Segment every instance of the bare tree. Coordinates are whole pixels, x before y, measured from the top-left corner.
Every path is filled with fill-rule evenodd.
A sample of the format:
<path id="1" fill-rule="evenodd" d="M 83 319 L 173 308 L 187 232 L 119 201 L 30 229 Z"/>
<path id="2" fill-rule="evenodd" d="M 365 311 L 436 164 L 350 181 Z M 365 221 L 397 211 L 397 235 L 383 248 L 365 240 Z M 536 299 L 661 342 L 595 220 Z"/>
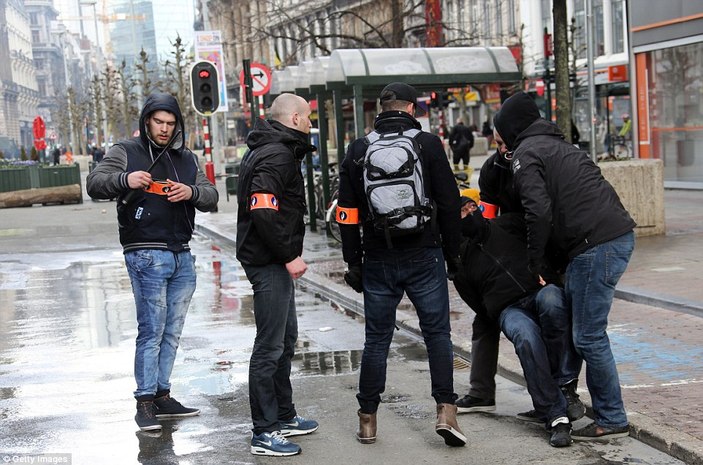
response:
<path id="1" fill-rule="evenodd" d="M 103 90 L 108 126 L 108 133 L 106 136 L 106 140 L 115 135 L 119 127 L 120 103 L 119 94 L 120 96 L 119 77 L 116 70 L 108 64 L 102 74 Z"/>
<path id="2" fill-rule="evenodd" d="M 89 92 L 90 98 L 92 102 L 92 108 L 95 120 L 96 136 L 96 140 L 99 147 L 101 144 L 101 139 L 105 140 L 105 134 L 102 133 L 102 124 L 104 120 L 103 115 L 104 106 L 103 97 L 103 84 L 98 75 L 94 75 L 90 83 Z"/>
<path id="3" fill-rule="evenodd" d="M 171 41 L 172 51 L 168 53 L 172 58 L 166 60 L 163 64 L 164 73 L 166 78 L 166 82 L 170 84 L 168 90 L 177 100 L 183 116 L 185 125 L 187 129 L 195 129 L 195 113 L 192 107 L 190 97 L 190 82 L 189 77 L 190 67 L 193 59 L 186 54 L 185 45 L 178 34 L 176 39 Z"/>
<path id="4" fill-rule="evenodd" d="M 572 141 L 572 103 L 569 74 L 569 44 L 566 0 L 553 0 L 554 53 L 555 68 L 556 106 L 556 121 L 568 141 Z M 551 106 L 551 101 L 547 103 Z"/>
<path id="5" fill-rule="evenodd" d="M 85 155 L 86 145 L 84 132 L 87 113 L 87 106 L 85 101 L 80 99 L 80 98 L 72 87 L 67 88 L 68 104 L 70 108 L 71 123 L 74 129 L 74 137 L 75 137 L 73 150 L 79 155 Z"/>
<path id="6" fill-rule="evenodd" d="M 118 81 L 120 97 L 120 113 L 123 126 L 123 133 L 126 139 L 132 136 L 133 127 L 136 128 L 139 113 L 139 109 L 134 105 L 136 95 L 134 91 L 135 83 L 134 79 L 127 75 L 127 65 L 124 59 L 116 70 Z"/>
<path id="7" fill-rule="evenodd" d="M 154 72 L 150 65 L 148 53 L 142 48 L 138 57 L 136 67 L 137 71 L 135 75 L 134 79 L 141 91 L 142 100 L 145 100 L 155 89 L 159 88 L 161 84 L 160 81 L 154 82 L 152 80 L 152 76 Z"/>

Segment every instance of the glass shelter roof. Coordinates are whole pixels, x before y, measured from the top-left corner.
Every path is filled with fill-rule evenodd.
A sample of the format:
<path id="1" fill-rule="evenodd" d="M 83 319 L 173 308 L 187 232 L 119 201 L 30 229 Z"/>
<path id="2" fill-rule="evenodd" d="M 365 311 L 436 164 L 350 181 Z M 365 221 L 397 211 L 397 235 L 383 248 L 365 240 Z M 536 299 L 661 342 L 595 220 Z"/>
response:
<path id="1" fill-rule="evenodd" d="M 507 47 L 446 47 L 442 48 L 364 49 L 335 49 L 329 57 L 320 57 L 273 73 L 271 93 L 275 95 L 285 92 L 318 92 L 324 84 L 326 90 L 342 89 L 357 85 L 364 87 L 381 87 L 392 81 L 402 81 L 413 85 L 419 89 L 441 86 L 460 86 L 468 84 L 511 82 L 522 79 L 513 55 Z"/>

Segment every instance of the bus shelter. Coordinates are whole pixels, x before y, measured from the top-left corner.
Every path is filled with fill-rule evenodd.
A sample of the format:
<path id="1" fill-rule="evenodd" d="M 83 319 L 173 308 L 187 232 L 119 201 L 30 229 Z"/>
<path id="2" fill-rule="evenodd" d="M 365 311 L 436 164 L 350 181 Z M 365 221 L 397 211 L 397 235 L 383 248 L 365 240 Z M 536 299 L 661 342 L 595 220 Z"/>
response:
<path id="1" fill-rule="evenodd" d="M 342 112 L 342 100 L 352 98 L 354 114 L 354 130 L 357 137 L 364 136 L 364 100 L 377 100 L 382 89 L 390 82 L 399 81 L 413 85 L 420 93 L 455 87 L 463 87 L 473 84 L 506 83 L 518 82 L 522 77 L 512 52 L 506 47 L 446 47 L 442 48 L 335 49 L 329 57 L 319 57 L 273 73 L 271 94 L 295 93 L 309 99 L 314 98 L 318 101 L 319 150 L 325 206 L 330 202 L 327 146 L 328 118 L 324 102 L 332 98 L 336 131 L 335 135 L 337 158 L 340 162 L 344 156 L 344 126 Z M 312 189 L 312 162 L 308 159 L 308 190 Z M 311 205 L 311 224 L 314 231 L 314 205 Z"/>

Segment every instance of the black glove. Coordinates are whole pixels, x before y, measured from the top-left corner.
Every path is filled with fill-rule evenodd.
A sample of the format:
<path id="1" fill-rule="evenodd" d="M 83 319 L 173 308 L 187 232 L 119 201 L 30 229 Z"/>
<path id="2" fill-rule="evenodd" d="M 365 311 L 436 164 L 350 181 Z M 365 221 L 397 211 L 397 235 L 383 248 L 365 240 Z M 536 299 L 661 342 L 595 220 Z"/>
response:
<path id="1" fill-rule="evenodd" d="M 555 284 L 559 284 L 559 277 L 544 259 L 529 259 L 528 267 L 530 272 L 534 275 L 537 280 L 541 280 L 545 282 L 540 282 L 540 284 L 548 284 L 550 283 Z"/>
<path id="2" fill-rule="evenodd" d="M 347 270 L 344 274 L 344 281 L 354 290 L 359 293 L 363 292 L 362 269 L 361 265 L 350 265 Z"/>
<path id="3" fill-rule="evenodd" d="M 447 262 L 447 276 L 450 281 L 453 281 L 458 273 L 460 272 L 462 264 L 461 263 L 460 257 L 456 256 L 457 257 L 450 257 L 446 260 Z"/>

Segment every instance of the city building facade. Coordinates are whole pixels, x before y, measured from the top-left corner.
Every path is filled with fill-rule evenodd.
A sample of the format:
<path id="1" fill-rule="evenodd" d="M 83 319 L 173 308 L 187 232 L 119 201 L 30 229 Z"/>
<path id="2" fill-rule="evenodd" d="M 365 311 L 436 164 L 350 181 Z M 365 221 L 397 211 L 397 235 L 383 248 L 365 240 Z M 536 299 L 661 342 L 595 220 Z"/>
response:
<path id="1" fill-rule="evenodd" d="M 39 99 L 32 49 L 32 36 L 29 17 L 21 0 L 2 0 L 0 4 L 0 54 L 3 64 L 0 68 L 0 137 L 1 135 L 0 148 L 3 152 L 15 151 L 22 146 L 28 151 L 33 143 L 32 123 L 36 115 Z"/>

